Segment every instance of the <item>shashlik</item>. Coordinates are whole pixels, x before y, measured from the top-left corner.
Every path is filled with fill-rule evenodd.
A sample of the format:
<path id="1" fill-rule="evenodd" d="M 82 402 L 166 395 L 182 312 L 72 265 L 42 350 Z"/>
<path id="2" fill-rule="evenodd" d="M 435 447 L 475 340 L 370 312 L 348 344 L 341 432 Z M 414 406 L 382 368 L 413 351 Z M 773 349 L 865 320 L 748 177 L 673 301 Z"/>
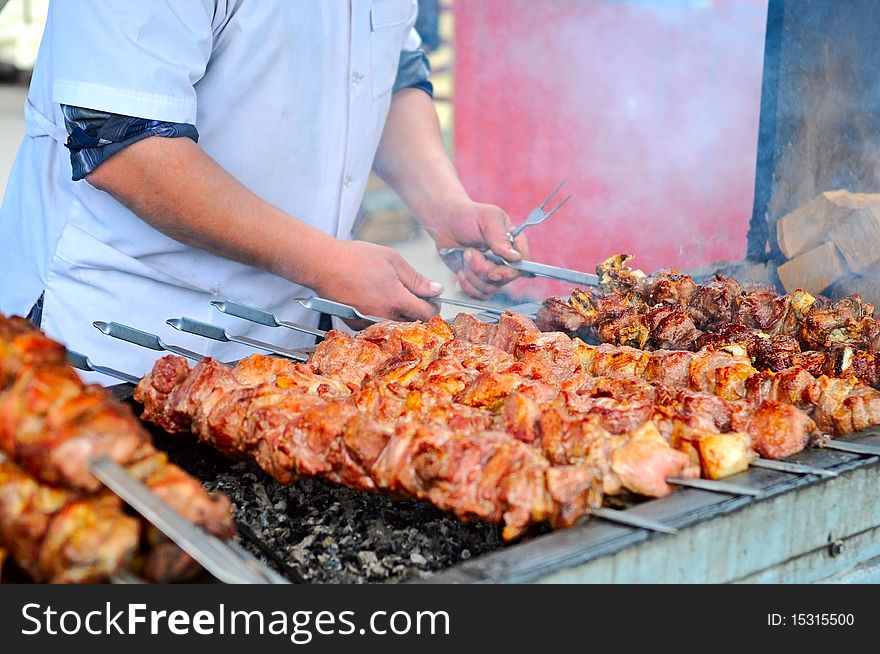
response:
<path id="1" fill-rule="evenodd" d="M 464 518 L 507 521 L 506 535 L 513 538 L 530 524 L 546 520 L 562 526 L 561 514 L 582 515 L 586 503 L 555 495 L 556 508 L 548 514 L 546 497 L 554 497 L 549 481 L 558 471 L 589 470 L 606 495 L 626 491 L 655 497 L 669 493 L 666 477 L 703 475 L 716 478 L 743 470 L 757 454 L 778 459 L 798 451 L 819 434 L 817 421 L 825 432 L 844 434 L 865 420 L 880 422 L 871 412 L 880 408 L 880 394 L 851 380 L 816 379 L 803 370 L 759 374 L 743 349 L 647 352 L 625 347 L 591 346 L 560 333 L 541 333 L 529 320 L 507 313 L 493 326 L 462 314 L 450 326 L 437 317 L 429 323 L 381 324 L 367 329 L 355 338 L 333 331 L 305 365 L 255 354 L 231 369 L 209 360 L 192 369 L 179 357 L 164 357 L 136 389 L 136 398 L 144 404 L 144 417 L 174 432 L 190 431 L 230 455 L 250 457 L 280 482 L 289 483 L 299 476 L 316 475 L 355 488 L 399 493 L 425 499 Z M 489 468 L 510 469 L 510 460 L 540 462 L 545 482 L 532 484 L 518 496 L 527 500 L 515 511 L 503 476 L 490 475 Z M 440 484 L 430 473 L 439 463 L 444 463 Z M 434 453 L 428 462 L 420 455 L 426 448 Z M 475 497 L 483 497 L 481 509 L 475 509 Z M 794 394 L 795 380 L 804 386 Z"/>
<path id="2" fill-rule="evenodd" d="M 118 562 L 126 557 L 115 556 L 113 529 L 119 529 L 122 540 L 128 519 L 118 509 L 118 501 L 102 492 L 100 481 L 90 473 L 90 462 L 101 456 L 110 457 L 182 515 L 215 535 L 226 538 L 234 532 L 230 504 L 226 496 L 208 494 L 198 481 L 168 461 L 167 456 L 153 447 L 150 437 L 130 409 L 98 386 L 84 385 L 74 371 L 65 364 L 65 349 L 20 318 L 0 318 L 0 450 L 8 459 L 0 490 L 7 502 L 7 531 L 1 535 L 5 544 L 22 567 L 36 574 L 39 579 L 65 579 L 64 562 L 70 563 L 69 579 L 92 579 L 78 572 L 81 565 L 75 557 L 69 560 L 49 549 L 51 531 L 32 536 L 31 548 L 53 553 L 62 568 L 47 573 L 25 555 L 29 536 L 14 525 L 25 526 L 38 519 L 40 509 L 47 512 L 42 521 L 48 526 L 56 512 L 65 519 L 57 523 L 78 537 L 80 526 L 89 535 L 89 522 L 99 509 L 109 528 L 107 544 L 91 543 L 100 549 L 90 554 L 95 561 Z M 199 569 L 194 561 L 147 523 L 137 526 L 135 544 L 140 538 L 149 550 L 137 560 L 143 574 L 152 581 L 167 581 L 184 578 Z M 49 498 L 59 506 L 44 503 L 22 504 L 15 493 L 27 491 L 37 500 Z M 14 512 L 26 510 L 22 523 Z M 105 574 L 109 564 L 94 571 Z M 73 509 L 61 511 L 68 503 Z"/>
<path id="3" fill-rule="evenodd" d="M 385 492 L 424 499 L 463 518 L 505 523 L 504 538 L 516 538 L 528 525 L 547 521 L 556 526 L 569 526 L 602 500 L 596 470 L 585 466 L 553 466 L 533 448 L 504 433 L 486 431 L 478 436 L 458 434 L 445 427 L 408 421 L 381 422 L 361 413 L 345 394 L 312 394 L 280 377 L 266 383 L 241 384 L 234 371 L 209 358 L 190 369 L 179 357 L 167 356 L 159 361 L 136 389 L 135 396 L 145 407 L 144 417 L 173 432 L 190 431 L 231 456 L 250 457 L 276 480 L 286 484 L 301 476 L 317 476 L 358 489 Z M 256 355 L 246 367 L 245 374 L 252 374 L 255 363 L 267 359 Z M 306 379 L 308 372 L 301 367 L 294 372 Z"/>
<path id="4" fill-rule="evenodd" d="M 782 349 L 789 355 L 787 361 L 804 351 L 827 353 L 822 361 L 813 363 L 830 375 L 842 357 L 837 352 L 842 348 L 862 352 L 862 357 L 870 359 L 871 372 L 862 381 L 876 383 L 879 375 L 872 354 L 880 345 L 880 323 L 873 317 L 874 307 L 855 295 L 832 302 L 825 298 L 817 298 L 802 290 L 779 296 L 773 288 L 752 284 L 741 285 L 731 277 L 716 274 L 708 283 L 697 285 L 689 275 L 666 269 L 650 277 L 628 266 L 628 255 L 616 255 L 599 265 L 600 285 L 598 289 L 575 289 L 567 300 L 556 297 L 547 299 L 538 314 L 538 326 L 548 331 L 559 331 L 604 343 L 654 349 L 698 349 L 719 340 L 715 334 L 724 334 L 720 340 L 741 342 L 763 350 L 766 361 L 773 363 L 773 352 Z"/>
<path id="5" fill-rule="evenodd" d="M 20 567 L 38 581 L 56 583 L 102 581 L 131 563 L 138 549 L 140 528 L 137 520 L 123 513 L 121 502 L 113 494 L 105 493 L 84 497 L 72 492 L 41 484 L 14 463 L 0 460 L 0 538 Z"/>

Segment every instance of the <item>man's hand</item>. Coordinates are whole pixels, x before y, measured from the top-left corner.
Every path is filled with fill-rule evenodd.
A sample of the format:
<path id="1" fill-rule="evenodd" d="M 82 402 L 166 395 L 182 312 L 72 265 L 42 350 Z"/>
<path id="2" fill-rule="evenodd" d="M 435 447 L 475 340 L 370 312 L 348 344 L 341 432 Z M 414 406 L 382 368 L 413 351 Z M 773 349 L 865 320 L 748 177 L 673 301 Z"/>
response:
<path id="1" fill-rule="evenodd" d="M 235 180 L 191 140 L 151 137 L 132 145 L 108 159 L 85 178 L 94 186 L 109 193 L 158 230 L 180 241 L 231 259 L 259 267 L 313 289 L 326 298 L 353 305 L 364 313 L 398 319 L 428 319 L 437 312 L 436 307 L 420 298 L 438 295 L 443 289 L 419 274 L 393 250 L 362 242 L 341 241 L 285 213 L 260 199 Z"/>
<path id="2" fill-rule="evenodd" d="M 377 172 L 403 199 L 434 239 L 438 247 L 467 247 L 463 269 L 456 271 L 461 288 L 471 296 L 484 299 L 517 276 L 517 272 L 506 266 L 492 264 L 479 252 L 488 248 L 505 259 L 517 260 L 528 255 L 527 240 L 521 235 L 516 238 L 513 251 L 506 235 L 514 226 L 504 211 L 497 206 L 473 202 L 467 194 L 443 145 L 436 113 L 428 95 L 417 89 L 405 89 L 394 94 L 385 128 L 374 165 Z"/>
<path id="3" fill-rule="evenodd" d="M 446 262 L 455 270 L 461 287 L 468 295 L 485 300 L 518 276 L 518 272 L 507 266 L 494 264 L 483 256 L 482 251 L 488 249 L 507 260 L 516 261 L 528 256 L 528 243 L 524 235 L 520 234 L 512 245 L 507 235 L 515 226 L 504 211 L 498 206 L 468 201 L 458 201 L 448 206 L 442 218 L 438 221 L 434 238 L 438 248 L 457 247 L 465 248 L 464 267 L 456 270 L 451 259 Z"/>
<path id="4" fill-rule="evenodd" d="M 439 312 L 437 307 L 421 298 L 438 296 L 443 290 L 441 285 L 426 278 L 409 265 L 400 254 L 391 249 L 362 241 L 336 241 L 329 251 L 324 253 L 322 266 L 310 285 L 320 296 L 354 306 L 363 313 L 402 321 L 417 320 L 428 320 Z"/>

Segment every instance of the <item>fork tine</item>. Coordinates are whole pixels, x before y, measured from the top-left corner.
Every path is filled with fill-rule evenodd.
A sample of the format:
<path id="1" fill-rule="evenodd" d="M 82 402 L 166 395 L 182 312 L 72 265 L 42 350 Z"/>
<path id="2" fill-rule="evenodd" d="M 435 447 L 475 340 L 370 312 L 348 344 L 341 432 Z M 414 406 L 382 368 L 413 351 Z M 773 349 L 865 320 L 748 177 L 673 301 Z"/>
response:
<path id="1" fill-rule="evenodd" d="M 544 201 L 539 207 L 543 210 L 555 195 L 562 187 L 566 183 L 564 178 L 558 185 Z"/>
<path id="2" fill-rule="evenodd" d="M 547 219 L 562 207 L 574 194 L 570 194 L 564 198 L 557 206 L 548 212 L 546 214 L 543 218 L 542 221 Z"/>

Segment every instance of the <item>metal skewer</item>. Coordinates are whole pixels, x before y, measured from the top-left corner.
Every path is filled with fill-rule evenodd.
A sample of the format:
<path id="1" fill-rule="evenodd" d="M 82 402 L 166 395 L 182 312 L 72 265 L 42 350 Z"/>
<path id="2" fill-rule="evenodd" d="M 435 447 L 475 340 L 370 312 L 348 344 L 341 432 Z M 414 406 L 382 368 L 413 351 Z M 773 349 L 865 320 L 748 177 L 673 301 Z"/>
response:
<path id="1" fill-rule="evenodd" d="M 362 320 L 375 323 L 388 321 L 385 318 L 363 314 L 355 308 L 349 305 L 314 296 L 316 297 L 298 298 L 294 300 L 306 309 L 321 312 L 344 319 L 351 320 Z"/>
<path id="2" fill-rule="evenodd" d="M 829 440 L 820 446 L 827 449 L 837 450 L 844 452 L 868 455 L 880 456 L 880 445 L 874 445 L 863 443 L 849 441 Z"/>
<path id="3" fill-rule="evenodd" d="M 749 464 L 755 467 L 795 474 L 814 475 L 829 478 L 837 477 L 838 473 L 834 471 L 826 469 L 795 462 L 774 460 L 759 458 Z"/>
<path id="4" fill-rule="evenodd" d="M 181 347 L 167 344 L 157 336 L 128 326 L 113 322 L 95 321 L 92 325 L 106 335 L 156 351 L 166 351 L 198 362 L 204 359 L 203 355 Z"/>
<path id="5" fill-rule="evenodd" d="M 87 356 L 67 348 L 66 353 L 66 359 L 68 364 L 76 368 L 81 370 L 100 373 L 120 380 L 129 383 L 137 385 L 140 381 L 138 377 L 107 367 L 94 365 Z"/>
<path id="6" fill-rule="evenodd" d="M 590 510 L 591 515 L 604 520 L 621 524 L 628 526 L 669 534 L 678 534 L 678 529 L 633 513 L 604 507 L 598 507 Z"/>
<path id="7" fill-rule="evenodd" d="M 248 560 L 230 546 L 192 524 L 158 498 L 143 484 L 129 475 L 122 467 L 109 458 L 102 457 L 92 463 L 90 469 L 102 482 L 219 580 L 228 583 L 287 583 L 281 577 L 261 568 L 255 559 Z"/>
<path id="8" fill-rule="evenodd" d="M 176 329 L 188 333 L 223 342 L 232 342 L 237 343 L 283 356 L 298 361 L 308 361 L 308 355 L 298 351 L 278 346 L 242 335 L 230 335 L 221 327 L 185 317 L 168 319 L 166 323 Z"/>
<path id="9" fill-rule="evenodd" d="M 213 306 L 223 313 L 259 324 L 271 327 L 282 327 L 322 338 L 328 335 L 326 331 L 288 321 L 280 320 L 273 313 L 229 300 L 211 301 Z"/>
<path id="10" fill-rule="evenodd" d="M 764 491 L 760 489 L 756 489 L 741 485 L 714 480 L 695 478 L 690 478 L 670 477 L 665 480 L 668 484 L 726 494 L 759 497 L 764 495 Z"/>
<path id="11" fill-rule="evenodd" d="M 436 297 L 425 298 L 432 303 L 441 304 L 445 304 L 477 310 L 488 313 L 502 315 L 510 309 L 493 306 L 472 301 L 461 300 L 456 298 Z"/>

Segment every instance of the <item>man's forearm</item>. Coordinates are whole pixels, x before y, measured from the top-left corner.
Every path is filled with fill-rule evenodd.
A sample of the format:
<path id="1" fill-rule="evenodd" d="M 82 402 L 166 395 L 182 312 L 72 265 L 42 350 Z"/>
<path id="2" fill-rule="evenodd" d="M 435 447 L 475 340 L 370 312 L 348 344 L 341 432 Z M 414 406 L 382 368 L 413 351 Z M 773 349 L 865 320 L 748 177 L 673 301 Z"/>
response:
<path id="1" fill-rule="evenodd" d="M 326 251 L 332 237 L 292 217 L 259 198 L 236 180 L 204 152 L 196 143 L 187 138 L 172 139 L 152 137 L 131 145 L 107 160 L 86 176 L 86 180 L 94 186 L 109 193 L 157 230 L 177 240 L 227 258 L 258 267 L 309 287 L 323 264 L 319 254 Z"/>
<path id="2" fill-rule="evenodd" d="M 452 202 L 469 200 L 468 196 L 442 143 L 438 118 L 431 99 L 427 94 L 417 89 L 404 89 L 394 95 L 389 113 L 374 165 L 376 171 L 401 197 L 406 204 L 426 227 L 432 227 L 442 215 L 443 207 Z"/>

